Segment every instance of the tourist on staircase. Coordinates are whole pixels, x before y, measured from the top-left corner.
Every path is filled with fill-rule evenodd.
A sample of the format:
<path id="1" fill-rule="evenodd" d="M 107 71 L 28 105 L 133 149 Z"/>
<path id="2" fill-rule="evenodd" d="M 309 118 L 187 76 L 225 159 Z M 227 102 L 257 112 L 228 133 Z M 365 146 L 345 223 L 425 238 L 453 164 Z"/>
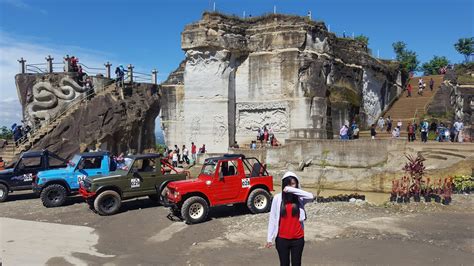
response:
<path id="1" fill-rule="evenodd" d="M 433 78 L 431 78 L 429 84 L 431 93 L 433 90 L 434 86 L 434 82 Z"/>
<path id="2" fill-rule="evenodd" d="M 378 126 L 380 129 L 382 131 L 384 127 L 385 121 L 383 117 L 379 117 L 378 122 L 377 121 Z"/>
<path id="3" fill-rule="evenodd" d="M 388 116 L 386 120 L 387 128 L 386 127 L 386 132 L 390 133 L 392 129 L 392 121 L 390 116 Z"/>
<path id="4" fill-rule="evenodd" d="M 401 131 L 402 125 L 402 121 L 399 119 L 397 123 L 397 127 L 399 130 L 400 131 Z"/>
<path id="5" fill-rule="evenodd" d="M 408 137 L 408 142 L 412 142 L 414 141 L 415 129 L 411 122 L 409 122 L 408 125 L 407 129 Z"/>
<path id="6" fill-rule="evenodd" d="M 407 96 L 405 97 L 411 97 L 412 92 L 412 88 L 411 84 L 408 84 L 407 89 Z"/>
<path id="7" fill-rule="evenodd" d="M 376 125 L 374 124 L 372 124 L 370 132 L 371 132 L 371 139 L 374 140 L 376 136 L 377 132 L 376 134 Z"/>

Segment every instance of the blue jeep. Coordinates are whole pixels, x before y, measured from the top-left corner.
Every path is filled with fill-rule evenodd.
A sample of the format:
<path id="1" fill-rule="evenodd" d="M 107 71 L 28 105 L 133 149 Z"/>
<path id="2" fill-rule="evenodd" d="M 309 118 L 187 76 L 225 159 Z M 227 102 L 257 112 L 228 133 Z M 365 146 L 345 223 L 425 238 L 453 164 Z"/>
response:
<path id="1" fill-rule="evenodd" d="M 40 195 L 42 202 L 45 207 L 57 207 L 63 205 L 67 197 L 67 196 L 75 194 L 78 192 L 80 185 L 84 178 L 90 176 L 107 175 L 112 171 L 116 171 L 116 165 L 108 152 L 92 152 L 88 153 L 83 153 L 75 155 L 66 168 L 39 172 L 33 184 L 33 191 Z"/>

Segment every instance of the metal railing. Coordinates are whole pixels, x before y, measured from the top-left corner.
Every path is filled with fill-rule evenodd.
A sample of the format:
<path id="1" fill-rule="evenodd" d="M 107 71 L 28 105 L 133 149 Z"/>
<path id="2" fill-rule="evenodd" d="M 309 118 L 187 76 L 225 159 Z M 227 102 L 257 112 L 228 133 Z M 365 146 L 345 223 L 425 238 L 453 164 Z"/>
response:
<path id="1" fill-rule="evenodd" d="M 97 74 L 105 75 L 106 70 L 107 69 L 103 68 L 90 67 L 82 63 L 77 64 L 80 65 L 82 68 L 83 72 L 89 75 L 99 75 Z"/>

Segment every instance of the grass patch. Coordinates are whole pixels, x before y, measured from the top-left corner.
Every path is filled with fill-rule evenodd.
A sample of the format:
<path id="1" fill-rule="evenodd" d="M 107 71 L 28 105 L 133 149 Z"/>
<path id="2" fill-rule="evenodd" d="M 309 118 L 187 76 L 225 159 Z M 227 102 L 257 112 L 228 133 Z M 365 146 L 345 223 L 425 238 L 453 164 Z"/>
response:
<path id="1" fill-rule="evenodd" d="M 474 77 L 470 75 L 461 75 L 457 77 L 457 80 L 458 84 L 463 85 L 473 85 L 474 83 Z"/>

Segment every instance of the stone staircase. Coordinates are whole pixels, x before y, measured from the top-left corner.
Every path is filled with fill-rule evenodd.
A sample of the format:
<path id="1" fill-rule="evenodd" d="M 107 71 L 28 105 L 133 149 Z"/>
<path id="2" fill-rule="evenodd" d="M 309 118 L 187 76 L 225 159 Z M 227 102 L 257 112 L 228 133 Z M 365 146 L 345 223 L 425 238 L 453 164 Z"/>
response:
<path id="1" fill-rule="evenodd" d="M 8 145 L 6 145 L 1 149 L 0 150 L 0 156 L 6 162 L 6 166 L 7 165 L 13 161 L 15 157 L 15 149 L 14 140 L 12 139 L 10 140 L 8 140 Z"/>
<path id="2" fill-rule="evenodd" d="M 403 91 L 399 98 L 382 117 L 386 118 L 390 116 L 393 122 L 392 127 L 396 127 L 398 120 L 402 120 L 402 126 L 400 134 L 400 138 L 406 138 L 407 136 L 406 127 L 408 126 L 408 122 L 413 122 L 414 118 L 417 124 L 426 113 L 426 109 L 432 100 L 434 95 L 437 91 L 443 82 L 443 75 L 432 75 L 422 77 L 427 86 L 423 91 L 423 95 L 418 95 L 418 81 L 420 77 L 413 77 L 409 82 L 412 87 L 412 96 L 407 98 L 407 90 Z M 382 132 L 378 127 L 377 130 L 377 139 L 387 139 L 392 138 L 391 132 L 386 132 L 386 126 Z M 361 131 L 359 135 L 362 138 L 370 138 L 370 131 Z M 434 87 L 432 92 L 429 87 L 429 82 L 432 77 L 434 81 Z M 417 133 L 417 139 L 419 136 L 418 131 Z"/>
<path id="3" fill-rule="evenodd" d="M 115 83 L 112 83 L 99 92 L 91 95 L 87 97 L 84 92 L 82 97 L 76 99 L 70 103 L 65 112 L 64 112 L 57 117 L 53 119 L 50 123 L 41 127 L 36 131 L 32 132 L 28 139 L 23 142 L 15 149 L 13 144 L 13 151 L 11 156 L 14 157 L 22 152 L 29 150 L 35 144 L 45 136 L 52 131 L 66 119 L 70 115 L 80 108 L 86 102 L 93 98 L 101 95 L 112 94 L 117 97 L 120 97 L 120 93 L 116 89 Z M 88 99 L 88 97 L 92 97 Z"/>

